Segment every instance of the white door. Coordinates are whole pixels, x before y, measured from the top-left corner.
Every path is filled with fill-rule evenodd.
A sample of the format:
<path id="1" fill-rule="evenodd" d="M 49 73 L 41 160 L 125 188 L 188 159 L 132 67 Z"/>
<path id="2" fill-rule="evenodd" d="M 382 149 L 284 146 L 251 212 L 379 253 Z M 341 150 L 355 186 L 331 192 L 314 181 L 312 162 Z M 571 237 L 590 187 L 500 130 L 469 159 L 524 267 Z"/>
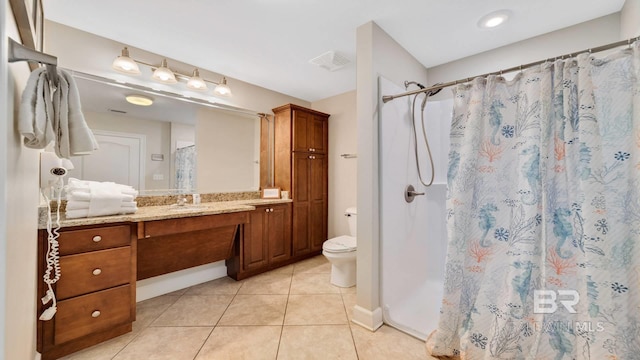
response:
<path id="1" fill-rule="evenodd" d="M 74 169 L 69 171 L 69 176 L 85 180 L 100 181 L 109 181 L 132 186 L 138 190 L 144 190 L 145 179 L 144 160 L 146 145 L 146 135 L 127 133 L 111 132 L 99 130 L 92 130 L 100 148 L 89 155 L 72 157 L 71 160 L 74 165 Z"/>

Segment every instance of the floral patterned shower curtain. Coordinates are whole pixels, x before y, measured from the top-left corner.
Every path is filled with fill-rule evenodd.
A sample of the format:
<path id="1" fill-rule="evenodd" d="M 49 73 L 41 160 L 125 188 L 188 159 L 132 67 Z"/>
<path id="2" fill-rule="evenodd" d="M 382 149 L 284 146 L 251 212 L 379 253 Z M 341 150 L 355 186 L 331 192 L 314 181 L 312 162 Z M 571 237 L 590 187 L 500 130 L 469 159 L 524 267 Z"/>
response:
<path id="1" fill-rule="evenodd" d="M 640 43 L 601 59 L 585 54 L 528 69 L 509 81 L 495 75 L 455 88 L 448 177 L 449 192 L 447 201 L 449 237 L 444 296 L 439 327 L 427 340 L 427 349 L 432 354 L 464 359 L 591 359 L 595 360 L 640 359 Z"/>
<path id="2" fill-rule="evenodd" d="M 184 147 L 176 150 L 175 162 L 176 170 L 176 189 L 182 192 L 189 192 L 195 190 L 196 164 L 196 152 L 195 145 Z"/>

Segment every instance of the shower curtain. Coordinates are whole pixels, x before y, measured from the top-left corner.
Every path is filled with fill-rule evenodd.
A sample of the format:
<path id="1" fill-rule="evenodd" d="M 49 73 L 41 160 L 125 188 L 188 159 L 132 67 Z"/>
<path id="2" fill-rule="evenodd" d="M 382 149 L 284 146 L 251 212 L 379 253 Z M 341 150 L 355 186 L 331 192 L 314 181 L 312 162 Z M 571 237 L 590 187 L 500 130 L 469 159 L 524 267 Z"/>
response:
<path id="1" fill-rule="evenodd" d="M 474 360 L 485 359 L 640 359 L 640 43 L 600 59 L 587 54 L 530 68 L 508 81 L 498 76 L 476 79 L 455 89 L 448 176 L 447 219 L 449 237 L 444 292 L 438 329 L 427 339 L 427 349 L 432 355 Z"/>

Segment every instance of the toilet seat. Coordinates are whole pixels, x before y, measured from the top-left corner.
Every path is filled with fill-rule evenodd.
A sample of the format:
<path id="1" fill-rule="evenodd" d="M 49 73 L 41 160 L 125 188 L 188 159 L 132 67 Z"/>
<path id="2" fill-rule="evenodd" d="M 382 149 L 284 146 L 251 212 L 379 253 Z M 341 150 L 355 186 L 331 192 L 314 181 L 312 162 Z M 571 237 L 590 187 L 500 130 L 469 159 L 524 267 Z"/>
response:
<path id="1" fill-rule="evenodd" d="M 352 252 L 357 250 L 357 241 L 356 237 L 344 235 L 342 236 L 336 237 L 328 240 L 323 243 L 323 250 L 327 252 L 334 253 L 339 253 Z"/>

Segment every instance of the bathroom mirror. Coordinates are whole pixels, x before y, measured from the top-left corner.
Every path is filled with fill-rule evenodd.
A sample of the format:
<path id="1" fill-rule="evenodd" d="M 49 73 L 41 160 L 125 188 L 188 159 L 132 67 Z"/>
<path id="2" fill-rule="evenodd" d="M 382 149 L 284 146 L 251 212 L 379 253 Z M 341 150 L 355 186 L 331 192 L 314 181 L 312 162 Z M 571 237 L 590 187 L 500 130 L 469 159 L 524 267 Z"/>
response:
<path id="1" fill-rule="evenodd" d="M 86 121 L 100 144 L 100 149 L 91 155 L 71 158 L 75 168 L 69 171 L 69 176 L 87 180 L 108 181 L 132 185 L 143 195 L 162 195 L 170 193 L 202 193 L 248 191 L 257 191 L 259 186 L 260 168 L 260 120 L 256 113 L 249 110 L 209 104 L 205 102 L 135 85 L 121 84 L 109 79 L 72 71 L 78 87 L 82 108 Z M 125 99 L 133 95 L 138 97 L 130 101 L 152 104 L 146 106 L 132 104 Z"/>

